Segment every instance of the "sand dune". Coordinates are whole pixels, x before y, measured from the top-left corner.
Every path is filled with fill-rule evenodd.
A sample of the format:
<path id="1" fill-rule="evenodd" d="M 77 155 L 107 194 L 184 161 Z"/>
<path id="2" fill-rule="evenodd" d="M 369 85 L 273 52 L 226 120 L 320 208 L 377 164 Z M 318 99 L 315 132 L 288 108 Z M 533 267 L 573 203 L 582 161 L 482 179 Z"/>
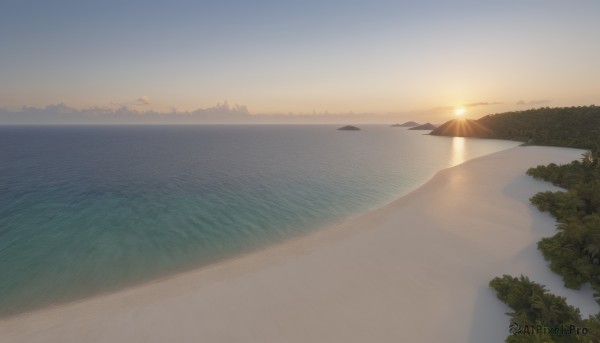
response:
<path id="1" fill-rule="evenodd" d="M 504 273 L 529 275 L 532 280 L 546 284 L 551 291 L 565 296 L 585 314 L 598 311 L 589 289 L 574 291 L 564 289 L 559 277 L 550 272 L 535 245 L 541 237 L 551 235 L 554 230 L 553 218 L 529 205 L 528 198 L 537 192 L 555 188 L 547 183 L 536 181 L 524 174 L 528 167 L 552 162 L 564 163 L 579 157 L 581 150 L 543 147 L 518 147 L 476 159 L 440 172 L 422 187 L 384 207 L 311 235 L 215 265 L 109 295 L 99 296 L 76 303 L 26 314 L 0 321 L 0 342 L 349 342 L 501 342 L 508 333 L 508 320 L 504 313 L 508 310 L 487 286 L 490 279 Z"/>

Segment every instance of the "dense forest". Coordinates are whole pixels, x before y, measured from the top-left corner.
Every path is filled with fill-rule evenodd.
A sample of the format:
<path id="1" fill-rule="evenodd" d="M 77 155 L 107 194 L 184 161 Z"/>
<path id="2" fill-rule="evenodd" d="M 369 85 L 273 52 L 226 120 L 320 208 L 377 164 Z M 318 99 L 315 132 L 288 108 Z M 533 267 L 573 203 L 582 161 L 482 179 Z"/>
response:
<path id="1" fill-rule="evenodd" d="M 531 281 L 523 275 L 518 278 L 507 275 L 497 277 L 490 281 L 490 287 L 496 291 L 498 298 L 512 308 L 513 312 L 507 313 L 511 319 L 510 329 L 512 334 L 505 341 L 511 343 L 524 342 L 564 343 L 571 342 L 600 342 L 600 314 L 594 315 L 583 321 L 578 309 L 567 304 L 565 298 L 548 293 L 544 286 Z"/>
<path id="2" fill-rule="evenodd" d="M 500 113 L 488 115 L 477 120 L 456 119 L 445 123 L 430 133 L 433 135 L 460 136 L 514 140 L 525 142 L 529 144 L 579 148 L 600 151 L 600 106 L 591 106 L 552 108 L 547 107 L 522 111 Z"/>
<path id="3" fill-rule="evenodd" d="M 573 288 L 578 288 L 585 283 L 590 283 L 596 292 L 596 299 L 600 304 L 600 157 L 589 151 L 582 155 L 581 161 L 574 161 L 569 164 L 558 166 L 554 164 L 529 169 L 527 173 L 535 178 L 549 181 L 558 186 L 565 188 L 567 192 L 544 192 L 536 194 L 531 200 L 540 210 L 550 212 L 558 221 L 558 231 L 554 236 L 545 238 L 538 243 L 538 247 L 550 263 L 550 269 L 562 276 L 566 287 Z"/>

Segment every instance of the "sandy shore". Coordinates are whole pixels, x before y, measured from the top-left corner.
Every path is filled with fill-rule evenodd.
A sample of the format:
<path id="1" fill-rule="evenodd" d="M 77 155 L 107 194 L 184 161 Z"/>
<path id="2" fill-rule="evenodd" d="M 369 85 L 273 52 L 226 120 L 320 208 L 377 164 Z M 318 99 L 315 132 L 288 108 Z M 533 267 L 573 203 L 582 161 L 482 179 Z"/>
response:
<path id="1" fill-rule="evenodd" d="M 503 274 L 527 274 L 532 280 L 546 284 L 551 291 L 564 296 L 585 314 L 599 311 L 588 288 L 578 292 L 564 289 L 559 277 L 550 272 L 536 246 L 537 240 L 554 232 L 554 219 L 529 205 L 528 198 L 537 192 L 556 188 L 524 175 L 528 167 L 552 162 L 564 163 L 580 157 L 581 150 L 541 147 L 518 147 L 476 159 L 440 172 L 422 187 L 384 207 L 309 236 L 215 265 L 116 293 L 6 319 L 0 321 L 0 342 L 375 342 L 501 342 L 508 333 L 507 309 L 487 286 L 490 279 Z"/>

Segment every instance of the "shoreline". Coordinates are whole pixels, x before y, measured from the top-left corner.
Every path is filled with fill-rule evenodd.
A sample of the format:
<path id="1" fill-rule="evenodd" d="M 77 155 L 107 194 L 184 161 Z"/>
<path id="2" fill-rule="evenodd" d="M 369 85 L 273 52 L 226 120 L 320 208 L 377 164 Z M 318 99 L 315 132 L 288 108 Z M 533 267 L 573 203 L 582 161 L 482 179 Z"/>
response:
<path id="1" fill-rule="evenodd" d="M 381 207 L 301 237 L 196 269 L 115 292 L 0 319 L 0 337 L 3 342 L 39 342 L 191 341 L 195 340 L 227 342 L 302 341 L 338 341 L 342 342 L 415 340 L 425 342 L 445 337 L 458 341 L 504 340 L 508 332 L 507 309 L 487 286 L 490 279 L 503 274 L 526 274 L 534 281 L 546 284 L 550 292 L 565 296 L 570 304 L 580 307 L 585 318 L 592 309 L 591 289 L 576 291 L 563 289 L 560 277 L 549 270 L 535 245 L 541 237 L 553 235 L 555 220 L 546 213 L 539 213 L 528 201 L 536 192 L 558 188 L 525 175 L 527 168 L 549 163 L 565 163 L 578 158 L 582 150 L 550 147 L 515 147 L 471 160 L 443 170 L 405 195 Z"/>

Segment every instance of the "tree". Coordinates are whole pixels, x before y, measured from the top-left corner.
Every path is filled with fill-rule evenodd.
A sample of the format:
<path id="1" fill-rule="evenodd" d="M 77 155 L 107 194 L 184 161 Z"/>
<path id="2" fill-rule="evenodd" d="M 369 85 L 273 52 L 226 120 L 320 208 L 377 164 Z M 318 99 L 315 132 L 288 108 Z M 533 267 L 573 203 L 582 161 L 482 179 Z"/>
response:
<path id="1" fill-rule="evenodd" d="M 585 168 L 592 168 L 596 166 L 597 162 L 597 160 L 591 150 L 588 150 L 582 154 L 582 156 L 581 161 Z"/>

